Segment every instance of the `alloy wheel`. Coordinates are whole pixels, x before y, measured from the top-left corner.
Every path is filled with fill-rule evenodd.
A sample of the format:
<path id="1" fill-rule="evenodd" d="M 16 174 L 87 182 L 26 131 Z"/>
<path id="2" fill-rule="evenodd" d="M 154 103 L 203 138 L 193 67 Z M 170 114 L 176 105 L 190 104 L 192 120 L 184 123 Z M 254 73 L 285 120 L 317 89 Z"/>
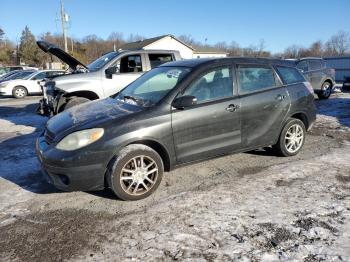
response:
<path id="1" fill-rule="evenodd" d="M 327 82 L 323 84 L 322 88 L 322 92 L 324 97 L 329 97 L 331 93 L 331 85 Z"/>
<path id="2" fill-rule="evenodd" d="M 148 192 L 153 187 L 157 180 L 159 169 L 155 161 L 150 156 L 141 155 L 133 158 L 127 162 L 124 166 L 121 171 L 120 182 L 122 188 L 127 194 L 132 195 L 138 195 L 136 196 L 142 195 Z"/>
<path id="3" fill-rule="evenodd" d="M 288 152 L 293 154 L 294 153 L 298 151 L 302 146 L 304 137 L 304 133 L 303 129 L 300 125 L 296 124 L 295 124 L 291 126 L 290 127 L 287 131 L 285 137 L 285 147 Z"/>

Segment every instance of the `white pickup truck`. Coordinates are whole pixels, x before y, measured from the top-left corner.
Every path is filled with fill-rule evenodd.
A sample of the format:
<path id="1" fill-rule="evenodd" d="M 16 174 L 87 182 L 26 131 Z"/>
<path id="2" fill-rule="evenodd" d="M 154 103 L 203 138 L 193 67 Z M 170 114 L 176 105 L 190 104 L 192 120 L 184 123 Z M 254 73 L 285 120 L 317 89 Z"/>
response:
<path id="1" fill-rule="evenodd" d="M 124 50 L 116 52 L 110 52 L 97 59 L 87 66 L 82 63 L 55 45 L 42 41 L 38 41 L 37 44 L 44 52 L 49 53 L 57 57 L 69 66 L 72 73 L 44 80 L 41 84 L 43 91 L 43 98 L 40 102 L 38 113 L 46 115 L 54 115 L 73 106 L 89 101 L 108 97 L 115 94 L 146 72 L 164 63 L 177 60 L 182 60 L 179 52 L 170 50 Z"/>

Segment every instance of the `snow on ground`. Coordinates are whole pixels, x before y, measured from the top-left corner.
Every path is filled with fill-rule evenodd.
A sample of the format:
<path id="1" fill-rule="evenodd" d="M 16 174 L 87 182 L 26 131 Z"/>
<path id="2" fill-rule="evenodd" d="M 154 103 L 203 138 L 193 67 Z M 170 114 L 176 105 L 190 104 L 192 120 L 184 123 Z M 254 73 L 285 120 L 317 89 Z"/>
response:
<path id="1" fill-rule="evenodd" d="M 313 129 L 302 152 L 297 157 L 287 158 L 277 157 L 271 152 L 264 150 L 229 156 L 178 169 L 165 175 L 163 182 L 155 194 L 145 200 L 134 202 L 119 201 L 108 191 L 88 193 L 81 192 L 63 193 L 52 188 L 43 181 L 34 149 L 35 138 L 39 135 L 47 119 L 34 114 L 34 103 L 26 99 L 23 104 L 9 100 L 0 102 L 0 260 L 39 261 L 47 260 L 122 261 L 173 261 L 230 261 L 234 260 L 259 261 L 293 260 L 298 261 L 350 261 L 350 164 L 349 160 L 350 146 L 350 94 L 332 94 L 331 100 L 316 100 L 319 113 Z"/>

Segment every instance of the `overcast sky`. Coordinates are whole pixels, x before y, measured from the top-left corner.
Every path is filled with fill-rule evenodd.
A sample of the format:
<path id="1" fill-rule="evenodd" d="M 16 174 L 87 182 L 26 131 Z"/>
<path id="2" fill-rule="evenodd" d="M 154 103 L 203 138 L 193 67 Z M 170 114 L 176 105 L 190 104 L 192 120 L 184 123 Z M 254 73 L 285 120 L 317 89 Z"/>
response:
<path id="1" fill-rule="evenodd" d="M 350 0 L 282 0 L 244 0 L 240 1 L 220 0 L 181 0 L 171 1 L 163 0 L 145 1 L 137 0 L 129 1 L 107 0 L 64 0 L 66 12 L 70 15 L 70 27 L 68 31 L 68 35 L 79 38 L 92 34 L 105 38 L 113 31 L 123 32 L 126 37 L 131 33 L 151 37 L 166 34 L 172 34 L 176 36 L 183 34 L 189 35 L 202 42 L 207 38 L 207 43 L 212 44 L 221 41 L 231 42 L 235 41 L 244 47 L 258 43 L 261 39 L 265 39 L 266 49 L 275 52 L 283 51 L 287 46 L 294 44 L 305 46 L 316 40 L 325 40 L 340 30 L 350 31 L 350 21 L 349 16 Z M 59 11 L 60 5 L 59 0 L 37 0 L 33 1 L 19 0 L 0 0 L 0 25 L 4 30 L 10 40 L 15 41 L 20 37 L 21 30 L 27 25 L 36 36 L 48 31 L 54 33 L 60 33 Z"/>

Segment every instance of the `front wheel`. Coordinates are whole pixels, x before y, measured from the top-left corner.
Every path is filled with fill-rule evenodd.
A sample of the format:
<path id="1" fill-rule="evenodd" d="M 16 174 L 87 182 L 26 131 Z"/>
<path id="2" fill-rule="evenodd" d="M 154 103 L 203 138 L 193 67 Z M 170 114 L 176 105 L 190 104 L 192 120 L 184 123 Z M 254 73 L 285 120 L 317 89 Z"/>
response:
<path id="1" fill-rule="evenodd" d="M 12 93 L 15 98 L 20 99 L 21 99 L 27 96 L 28 94 L 27 89 L 25 87 L 21 86 L 16 86 L 15 88 L 14 86 Z"/>
<path id="2" fill-rule="evenodd" d="M 299 152 L 303 146 L 305 141 L 306 129 L 304 124 L 301 120 L 292 118 L 290 118 L 285 125 L 280 135 L 279 140 L 275 147 L 282 156 L 293 156 L 299 153 Z"/>
<path id="3" fill-rule="evenodd" d="M 158 153 L 151 148 L 147 146 L 139 144 L 133 144 L 128 146 L 127 146 L 119 152 L 118 156 L 112 164 L 107 173 L 107 181 L 109 186 L 120 199 L 125 200 L 139 200 L 147 197 L 153 193 L 158 187 L 162 179 L 164 169 L 163 162 Z"/>
<path id="4" fill-rule="evenodd" d="M 332 84 L 328 82 L 324 82 L 321 88 L 321 89 L 318 94 L 319 99 L 328 99 L 330 97 L 332 89 Z"/>
<path id="5" fill-rule="evenodd" d="M 87 98 L 83 97 L 71 97 L 73 98 L 69 98 L 68 102 L 63 106 L 63 110 L 60 111 L 62 111 L 66 110 L 75 106 L 78 105 L 91 101 Z"/>

